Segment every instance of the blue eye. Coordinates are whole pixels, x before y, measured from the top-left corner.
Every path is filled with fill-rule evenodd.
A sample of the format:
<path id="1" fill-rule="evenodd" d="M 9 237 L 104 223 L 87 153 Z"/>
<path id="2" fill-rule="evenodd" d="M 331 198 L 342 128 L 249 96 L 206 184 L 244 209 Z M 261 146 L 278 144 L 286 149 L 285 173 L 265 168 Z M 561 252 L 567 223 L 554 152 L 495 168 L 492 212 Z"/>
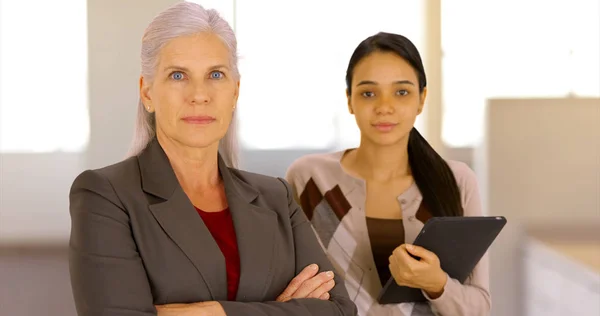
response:
<path id="1" fill-rule="evenodd" d="M 219 71 L 214 71 L 210 73 L 210 78 L 213 79 L 222 79 L 224 76 L 223 72 Z"/>
<path id="2" fill-rule="evenodd" d="M 184 79 L 184 74 L 182 72 L 176 71 L 171 74 L 171 78 L 178 81 Z"/>

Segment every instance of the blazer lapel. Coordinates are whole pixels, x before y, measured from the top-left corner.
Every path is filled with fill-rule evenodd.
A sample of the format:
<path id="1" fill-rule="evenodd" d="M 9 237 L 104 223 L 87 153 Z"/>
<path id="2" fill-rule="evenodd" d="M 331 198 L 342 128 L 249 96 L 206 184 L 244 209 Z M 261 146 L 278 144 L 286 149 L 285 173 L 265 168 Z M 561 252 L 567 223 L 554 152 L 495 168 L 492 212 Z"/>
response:
<path id="1" fill-rule="evenodd" d="M 204 280 L 213 300 L 227 300 L 227 290 L 225 261 L 221 251 L 214 239 L 181 187 L 177 179 L 165 153 L 155 139 L 139 157 L 143 191 L 163 199 L 164 201 L 149 205 L 150 210 L 163 229 L 189 259 L 196 268 Z"/>
<path id="2" fill-rule="evenodd" d="M 275 244 L 277 240 L 275 236 L 277 225 L 277 216 L 275 211 L 252 204 L 259 197 L 259 192 L 226 167 L 224 162 L 220 157 L 219 162 L 219 168 L 224 182 L 227 198 L 234 223 L 236 233 L 241 265 L 240 277 L 236 301 L 262 301 L 272 276 L 272 269 Z"/>

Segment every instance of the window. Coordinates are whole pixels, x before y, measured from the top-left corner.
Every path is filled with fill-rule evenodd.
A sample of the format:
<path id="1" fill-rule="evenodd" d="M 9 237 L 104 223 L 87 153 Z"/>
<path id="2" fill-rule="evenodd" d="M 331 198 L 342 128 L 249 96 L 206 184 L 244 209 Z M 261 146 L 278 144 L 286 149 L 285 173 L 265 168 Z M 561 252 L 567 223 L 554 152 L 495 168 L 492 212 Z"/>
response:
<path id="1" fill-rule="evenodd" d="M 46 1 L 42 0 L 20 1 L 0 0 L 0 102 L 0 152 L 10 152 L 27 153 L 61 151 L 71 152 L 84 150 L 89 138 L 89 120 L 87 102 L 87 18 L 86 1 Z"/>
<path id="2" fill-rule="evenodd" d="M 240 67 L 242 78 L 239 104 L 240 134 L 242 145 L 249 149 L 288 149 L 292 148 L 321 149 L 336 147 L 352 147 L 358 145 L 359 135 L 353 116 L 348 113 L 345 92 L 345 76 L 347 64 L 354 49 L 363 39 L 380 31 L 399 33 L 409 37 L 422 52 L 423 37 L 422 30 L 423 13 L 421 1 L 396 1 L 382 0 L 360 1 L 325 1 L 319 0 L 287 1 L 254 0 L 236 2 L 236 31 L 239 45 Z"/>
<path id="3" fill-rule="evenodd" d="M 549 1 L 540 0 L 478 1 L 442 1 L 443 94 L 444 112 L 442 136 L 445 143 L 451 147 L 475 146 L 482 141 L 484 126 L 484 114 L 486 99 L 507 97 L 511 98 L 552 97 L 561 98 L 570 95 L 585 97 L 600 96 L 600 12 L 599 2 L 591 0 Z"/>

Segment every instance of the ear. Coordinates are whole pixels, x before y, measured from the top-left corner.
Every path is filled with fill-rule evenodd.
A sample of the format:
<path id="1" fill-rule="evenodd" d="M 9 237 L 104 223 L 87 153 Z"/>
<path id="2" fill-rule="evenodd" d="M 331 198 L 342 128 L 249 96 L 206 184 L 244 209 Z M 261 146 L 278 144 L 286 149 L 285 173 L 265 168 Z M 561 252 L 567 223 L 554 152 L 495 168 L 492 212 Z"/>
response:
<path id="1" fill-rule="evenodd" d="M 353 115 L 354 113 L 353 109 L 352 108 L 351 101 L 351 97 L 348 90 L 346 89 L 347 104 L 349 112 L 349 113 Z"/>
<path id="2" fill-rule="evenodd" d="M 425 87 L 424 86 L 423 91 L 420 95 L 420 102 L 418 110 L 418 115 L 422 113 L 425 103 L 425 102 L 427 95 L 427 87 Z"/>
<path id="3" fill-rule="evenodd" d="M 146 110 L 150 113 L 154 111 L 154 109 L 152 105 L 152 101 L 150 91 L 151 87 L 149 81 L 145 80 L 143 76 L 140 76 L 139 82 L 140 94 L 140 98 Z"/>
<path id="4" fill-rule="evenodd" d="M 235 87 L 234 96 L 234 101 L 236 105 L 239 97 L 240 84 L 240 80 L 238 80 Z"/>

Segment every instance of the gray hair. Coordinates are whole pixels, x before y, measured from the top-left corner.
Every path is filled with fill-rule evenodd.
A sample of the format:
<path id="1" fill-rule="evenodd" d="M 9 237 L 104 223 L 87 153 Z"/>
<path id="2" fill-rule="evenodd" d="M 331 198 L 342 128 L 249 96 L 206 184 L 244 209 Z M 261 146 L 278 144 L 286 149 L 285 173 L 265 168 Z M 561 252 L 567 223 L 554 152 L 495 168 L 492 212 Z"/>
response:
<path id="1" fill-rule="evenodd" d="M 171 40 L 178 37 L 191 35 L 202 32 L 211 32 L 219 36 L 229 49 L 231 64 L 235 77 L 239 79 L 237 48 L 237 41 L 234 32 L 230 26 L 219 14 L 216 10 L 212 9 L 207 10 L 198 4 L 189 2 L 181 2 L 172 6 L 155 17 L 145 30 L 142 40 L 141 55 L 141 72 L 145 80 L 152 81 L 158 65 L 158 56 L 161 49 Z M 134 156 L 143 151 L 156 134 L 155 114 L 146 111 L 140 98 L 138 104 L 134 135 L 127 157 Z M 226 164 L 231 167 L 237 167 L 238 159 L 237 128 L 235 111 L 226 135 L 219 141 L 219 151 Z"/>

